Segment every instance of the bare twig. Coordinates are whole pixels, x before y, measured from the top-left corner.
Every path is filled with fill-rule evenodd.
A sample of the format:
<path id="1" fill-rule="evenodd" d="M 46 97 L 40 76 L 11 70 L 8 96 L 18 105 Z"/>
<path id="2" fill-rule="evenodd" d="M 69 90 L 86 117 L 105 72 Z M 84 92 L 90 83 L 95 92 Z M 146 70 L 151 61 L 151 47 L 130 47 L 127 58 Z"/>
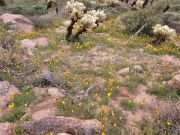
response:
<path id="1" fill-rule="evenodd" d="M 95 84 L 91 85 L 85 92 L 84 95 L 88 95 L 92 89 L 95 89 L 98 85 L 99 84 Z"/>

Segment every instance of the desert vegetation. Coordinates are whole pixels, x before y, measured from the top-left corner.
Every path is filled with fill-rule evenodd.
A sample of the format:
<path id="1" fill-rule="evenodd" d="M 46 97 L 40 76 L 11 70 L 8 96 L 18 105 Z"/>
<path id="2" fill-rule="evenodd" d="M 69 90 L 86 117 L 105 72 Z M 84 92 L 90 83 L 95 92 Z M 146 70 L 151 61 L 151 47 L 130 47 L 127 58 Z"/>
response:
<path id="1" fill-rule="evenodd" d="M 49 0 L 45 1 L 37 0 L 0 0 L 0 135 L 91 135 L 179 135 L 180 131 L 180 66 L 180 16 L 180 4 L 179 0 L 71 0 Z"/>

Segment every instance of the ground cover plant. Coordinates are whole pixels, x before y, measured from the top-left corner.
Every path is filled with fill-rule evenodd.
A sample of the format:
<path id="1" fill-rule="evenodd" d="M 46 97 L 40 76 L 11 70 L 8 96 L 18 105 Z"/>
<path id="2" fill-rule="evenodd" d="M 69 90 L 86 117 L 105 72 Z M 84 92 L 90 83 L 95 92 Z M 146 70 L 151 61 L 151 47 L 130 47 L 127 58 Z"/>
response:
<path id="1" fill-rule="evenodd" d="M 180 80 L 179 76 L 180 72 L 180 49 L 179 42 L 180 42 L 178 26 L 178 17 L 170 18 L 165 20 L 174 20 L 167 23 L 164 20 L 164 16 L 173 12 L 177 15 L 180 8 L 177 6 L 178 0 L 168 1 L 134 0 L 130 1 L 122 0 L 95 0 L 91 1 L 83 0 L 56 0 L 57 6 L 46 9 L 48 4 L 39 0 L 26 1 L 20 0 L 6 1 L 6 6 L 1 7 L 0 16 L 0 133 L 10 132 L 14 135 L 54 135 L 60 133 L 66 133 L 74 135 L 132 135 L 136 134 L 149 135 L 179 135 L 179 98 L 180 94 L 179 89 Z M 1 19 L 5 12 L 9 13 L 12 20 L 12 14 L 22 14 L 26 19 L 20 18 L 13 20 L 13 23 L 5 23 L 4 18 Z M 32 30 L 28 31 L 29 25 L 33 25 Z M 53 14 L 58 6 L 58 14 Z M 3 126 L 7 126 L 9 130 L 4 130 Z M 32 23 L 27 23 L 27 18 Z M 22 32 L 21 26 L 25 27 Z M 172 23 L 177 25 L 168 25 Z"/>

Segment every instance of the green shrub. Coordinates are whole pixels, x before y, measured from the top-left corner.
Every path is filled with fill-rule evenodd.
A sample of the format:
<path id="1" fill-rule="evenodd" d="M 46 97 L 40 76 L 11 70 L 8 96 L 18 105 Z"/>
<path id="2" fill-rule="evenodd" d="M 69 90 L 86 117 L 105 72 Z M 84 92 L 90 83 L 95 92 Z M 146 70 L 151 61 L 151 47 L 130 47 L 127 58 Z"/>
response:
<path id="1" fill-rule="evenodd" d="M 52 18 L 45 18 L 33 17 L 29 19 L 34 23 L 32 24 L 36 27 L 34 28 L 40 28 L 40 29 L 44 28 L 48 28 L 49 27 L 53 25 L 51 24 L 53 24 L 55 20 Z"/>
<path id="2" fill-rule="evenodd" d="M 153 8 L 157 10 L 158 11 L 163 10 L 168 4 L 170 7 L 168 11 L 173 12 L 179 12 L 180 14 L 180 8 L 179 4 L 180 6 L 180 1 L 178 0 L 159 0 L 154 6 Z"/>
<path id="3" fill-rule="evenodd" d="M 12 7 L 5 7 L 0 9 L 0 12 L 7 12 L 15 14 L 29 15 L 33 16 L 31 15 L 38 15 L 47 14 L 48 12 L 45 6 L 35 6 L 28 8 L 30 7 L 20 6 L 14 6 Z"/>
<path id="4" fill-rule="evenodd" d="M 14 134 L 17 135 L 21 135 L 25 134 L 25 130 L 22 126 L 18 125 L 16 126 L 15 126 L 14 130 Z"/>
<path id="5" fill-rule="evenodd" d="M 0 118 L 0 122 L 13 122 L 20 119 L 25 113 L 22 107 L 17 107 L 19 108 L 14 108 L 10 113 L 5 115 Z"/>
<path id="6" fill-rule="evenodd" d="M 24 92 L 24 93 L 14 98 L 11 102 L 13 102 L 15 105 L 16 106 L 20 107 L 18 106 L 24 106 L 25 104 L 29 104 L 33 102 L 34 100 L 35 102 L 36 97 L 34 93 L 32 92 Z"/>
<path id="7" fill-rule="evenodd" d="M 132 100 L 134 99 L 130 99 L 128 100 L 126 99 L 122 101 L 121 104 L 122 107 L 127 110 L 135 110 L 136 109 L 136 105 L 134 101 Z"/>
<path id="8" fill-rule="evenodd" d="M 64 99 L 66 100 L 62 100 L 58 102 L 58 108 L 57 115 L 64 116 L 74 116 L 82 118 L 91 119 L 95 117 L 96 116 L 95 109 L 96 111 L 96 106 L 94 105 L 87 104 L 89 103 L 87 101 L 83 102 L 81 102 L 73 103 L 72 100 L 68 99 Z"/>
<path id="9" fill-rule="evenodd" d="M 175 99 L 179 99 L 180 94 L 177 90 L 170 88 L 158 86 L 156 86 L 148 90 L 150 94 L 152 94 L 158 96 L 162 98 L 168 98 Z"/>
<path id="10" fill-rule="evenodd" d="M 135 32 L 138 31 L 147 21 L 147 25 L 142 32 L 142 33 L 151 34 L 152 34 L 152 25 L 153 27 L 156 23 L 157 24 L 161 23 L 161 14 L 157 14 L 157 12 L 155 10 L 151 9 L 140 9 L 140 10 L 133 12 L 131 11 L 126 14 L 122 17 L 122 20 L 127 30 L 131 32 Z"/>

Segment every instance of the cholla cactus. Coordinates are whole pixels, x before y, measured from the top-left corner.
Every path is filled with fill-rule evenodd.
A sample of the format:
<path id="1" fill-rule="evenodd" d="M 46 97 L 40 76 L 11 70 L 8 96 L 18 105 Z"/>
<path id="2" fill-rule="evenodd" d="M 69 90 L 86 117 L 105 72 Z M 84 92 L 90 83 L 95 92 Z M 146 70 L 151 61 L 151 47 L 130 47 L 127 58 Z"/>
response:
<path id="1" fill-rule="evenodd" d="M 79 31 L 78 31 L 74 37 L 74 40 L 77 40 L 79 36 L 80 35 L 85 32 L 88 30 L 86 29 L 90 27 L 92 28 L 96 28 L 102 20 L 106 18 L 106 13 L 105 15 L 104 11 L 98 11 L 100 10 L 95 11 L 97 10 L 91 10 L 93 11 L 89 11 L 85 14 L 84 15 L 82 19 L 80 20 L 83 25 Z"/>
<path id="2" fill-rule="evenodd" d="M 98 11 L 100 10 L 95 11 L 97 10 L 91 10 L 93 11 L 88 11 L 83 17 L 81 20 L 82 23 L 88 27 L 91 26 L 93 28 L 98 26 L 98 22 L 101 21 L 106 18 L 106 13 L 105 15 L 104 11 Z"/>
<path id="3" fill-rule="evenodd" d="M 70 0 L 69 2 L 68 0 L 66 7 L 67 11 L 71 14 L 71 18 L 75 20 L 82 18 L 83 14 L 84 16 L 84 11 L 86 8 L 83 3 L 72 0 Z"/>
<path id="4" fill-rule="evenodd" d="M 71 41 L 72 40 L 72 36 L 70 35 L 72 35 L 72 31 L 75 24 L 78 20 L 79 19 L 83 17 L 84 13 L 84 11 L 86 8 L 83 3 L 72 0 L 71 0 L 67 2 L 66 9 L 70 14 L 71 18 L 71 24 L 68 26 L 67 30 L 66 39 L 67 41 Z"/>
<path id="5" fill-rule="evenodd" d="M 96 1 L 90 1 L 90 4 L 95 6 L 97 3 Z"/>
<path id="6" fill-rule="evenodd" d="M 83 17 L 81 20 L 82 24 L 87 26 L 87 27 L 91 26 L 92 27 L 96 27 L 97 25 L 96 26 L 96 21 L 98 18 L 94 15 L 92 15 L 87 12 Z"/>
<path id="7" fill-rule="evenodd" d="M 97 10 L 87 11 L 86 15 L 85 12 L 84 14 L 86 8 L 83 3 L 72 0 L 70 0 L 69 2 L 68 0 L 66 7 L 67 11 L 71 14 L 71 23 L 68 27 L 67 29 L 66 40 L 69 41 L 75 41 L 82 33 L 86 32 L 89 27 L 93 28 L 97 27 L 102 20 L 106 18 L 106 14 L 102 11 Z M 75 24 L 79 19 L 82 25 L 82 26 L 74 36 L 72 36 L 72 31 Z"/>
<path id="8" fill-rule="evenodd" d="M 158 24 L 154 26 L 153 29 L 153 33 L 155 34 L 156 38 L 153 42 L 153 44 L 157 45 L 158 44 L 162 43 L 163 42 L 167 39 L 172 39 L 172 36 L 173 38 L 176 34 L 176 31 L 175 30 L 170 28 L 166 25 L 162 26 L 159 24 Z"/>
<path id="9" fill-rule="evenodd" d="M 159 24 L 158 24 L 153 27 L 153 31 L 155 35 L 159 35 L 163 36 L 167 38 L 171 38 L 175 36 L 176 35 L 176 31 L 175 30 L 170 28 L 166 25 L 162 26 Z"/>
<path id="10" fill-rule="evenodd" d="M 108 5 L 112 5 L 110 6 L 118 4 L 120 2 L 117 0 L 105 0 L 105 3 Z"/>

